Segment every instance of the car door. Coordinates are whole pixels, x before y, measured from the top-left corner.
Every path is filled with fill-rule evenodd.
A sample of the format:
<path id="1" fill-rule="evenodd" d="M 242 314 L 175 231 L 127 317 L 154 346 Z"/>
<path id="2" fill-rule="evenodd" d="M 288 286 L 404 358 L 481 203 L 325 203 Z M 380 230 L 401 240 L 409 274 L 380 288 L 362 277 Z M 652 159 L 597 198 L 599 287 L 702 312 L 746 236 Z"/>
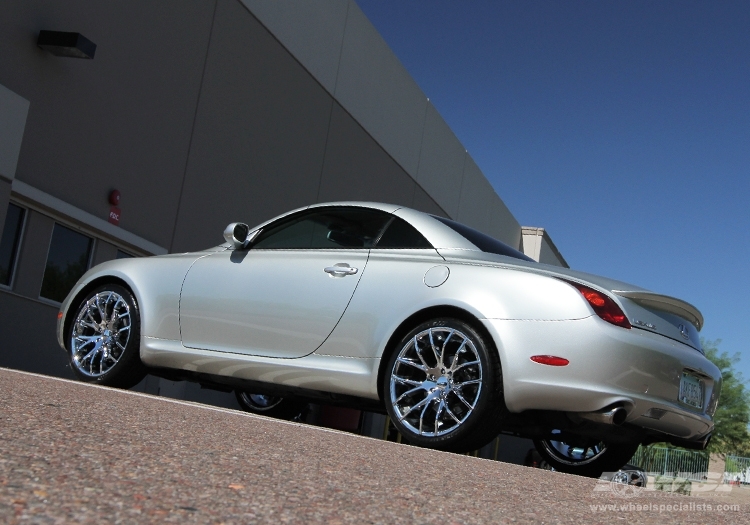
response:
<path id="1" fill-rule="evenodd" d="M 365 269 L 370 248 L 390 218 L 387 213 L 366 208 L 350 207 L 322 207 L 300 212 L 265 227 L 247 250 L 230 250 L 199 259 L 188 272 L 182 289 L 180 305 L 181 340 L 186 347 L 280 358 L 302 357 L 315 351 L 333 330 L 344 312 Z"/>

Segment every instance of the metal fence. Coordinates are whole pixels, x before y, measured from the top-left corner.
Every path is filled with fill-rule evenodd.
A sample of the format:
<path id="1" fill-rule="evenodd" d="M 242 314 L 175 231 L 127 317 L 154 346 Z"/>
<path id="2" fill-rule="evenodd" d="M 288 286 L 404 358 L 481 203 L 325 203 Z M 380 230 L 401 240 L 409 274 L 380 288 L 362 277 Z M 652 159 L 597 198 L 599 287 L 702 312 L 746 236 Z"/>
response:
<path id="1" fill-rule="evenodd" d="M 635 454 L 629 463 L 638 466 L 649 474 L 673 476 L 686 478 L 695 481 L 703 481 L 708 470 L 709 458 L 708 453 L 701 451 L 695 451 L 657 447 L 639 447 Z"/>
<path id="2" fill-rule="evenodd" d="M 731 455 L 727 455 L 725 461 L 725 465 L 724 482 L 737 482 L 745 484 L 750 483 L 750 458 L 735 456 Z"/>

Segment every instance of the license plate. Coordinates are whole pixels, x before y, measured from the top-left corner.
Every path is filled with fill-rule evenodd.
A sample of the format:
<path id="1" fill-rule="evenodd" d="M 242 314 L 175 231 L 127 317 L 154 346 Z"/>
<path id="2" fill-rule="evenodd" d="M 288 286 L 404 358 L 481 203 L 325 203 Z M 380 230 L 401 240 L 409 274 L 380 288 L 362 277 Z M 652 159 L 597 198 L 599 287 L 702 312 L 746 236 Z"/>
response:
<path id="1" fill-rule="evenodd" d="M 701 409 L 703 405 L 703 396 L 704 388 L 703 381 L 697 377 L 683 372 L 680 382 L 679 399 L 682 403 L 696 408 Z"/>

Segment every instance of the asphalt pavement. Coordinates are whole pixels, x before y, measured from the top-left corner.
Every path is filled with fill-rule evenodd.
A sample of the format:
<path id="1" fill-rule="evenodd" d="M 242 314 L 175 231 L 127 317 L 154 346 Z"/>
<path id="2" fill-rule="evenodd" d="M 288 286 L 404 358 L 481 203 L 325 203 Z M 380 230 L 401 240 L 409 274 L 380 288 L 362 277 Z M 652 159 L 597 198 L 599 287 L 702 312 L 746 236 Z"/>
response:
<path id="1" fill-rule="evenodd" d="M 619 490 L 606 482 L 471 457 L 427 450 L 302 424 L 280 421 L 245 413 L 25 373 L 0 368 L 0 521 L 7 523 L 358 523 L 439 523 L 444 525 L 470 523 L 747 523 L 750 505 L 729 505 L 726 500 L 680 496 L 649 490 Z"/>

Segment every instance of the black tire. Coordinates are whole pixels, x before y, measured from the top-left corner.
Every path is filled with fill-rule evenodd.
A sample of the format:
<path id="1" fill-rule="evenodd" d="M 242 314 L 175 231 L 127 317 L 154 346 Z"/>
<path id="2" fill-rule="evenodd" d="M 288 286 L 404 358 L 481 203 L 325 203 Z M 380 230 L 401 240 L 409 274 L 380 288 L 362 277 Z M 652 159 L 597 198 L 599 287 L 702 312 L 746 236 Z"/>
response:
<path id="1" fill-rule="evenodd" d="M 460 320 L 451 318 L 437 318 L 419 325 L 409 332 L 398 344 L 390 356 L 383 378 L 384 402 L 390 418 L 398 430 L 409 443 L 424 447 L 454 452 L 466 452 L 479 449 L 498 435 L 506 412 L 503 396 L 501 368 L 498 353 L 492 341 L 470 325 Z M 430 335 L 435 346 L 430 343 Z"/>
<path id="2" fill-rule="evenodd" d="M 609 443 L 592 439 L 580 438 L 570 444 L 552 439 L 539 439 L 534 441 L 535 446 L 540 455 L 556 470 L 587 477 L 600 478 L 604 472 L 614 473 L 621 469 L 632 457 L 638 448 L 639 443 Z"/>
<path id="3" fill-rule="evenodd" d="M 68 328 L 66 342 L 71 369 L 79 380 L 90 383 L 119 388 L 131 388 L 140 382 L 148 372 L 140 359 L 140 313 L 134 297 L 125 287 L 112 283 L 99 286 L 91 290 L 72 312 L 73 317 Z"/>
<path id="4" fill-rule="evenodd" d="M 240 406 L 244 411 L 276 418 L 290 420 L 302 415 L 307 408 L 308 404 L 298 400 L 280 397 L 263 395 L 244 391 L 236 390 L 235 395 Z"/>

